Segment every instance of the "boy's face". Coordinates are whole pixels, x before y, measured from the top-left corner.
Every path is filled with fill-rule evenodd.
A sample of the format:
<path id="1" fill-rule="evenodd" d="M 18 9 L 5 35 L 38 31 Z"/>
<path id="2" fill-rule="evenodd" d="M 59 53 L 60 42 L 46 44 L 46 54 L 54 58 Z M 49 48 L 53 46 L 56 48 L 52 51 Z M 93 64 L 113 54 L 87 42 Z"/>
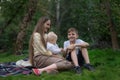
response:
<path id="1" fill-rule="evenodd" d="M 75 41 L 78 37 L 78 34 L 76 32 L 72 31 L 68 33 L 68 38 L 70 41 L 71 42 Z"/>

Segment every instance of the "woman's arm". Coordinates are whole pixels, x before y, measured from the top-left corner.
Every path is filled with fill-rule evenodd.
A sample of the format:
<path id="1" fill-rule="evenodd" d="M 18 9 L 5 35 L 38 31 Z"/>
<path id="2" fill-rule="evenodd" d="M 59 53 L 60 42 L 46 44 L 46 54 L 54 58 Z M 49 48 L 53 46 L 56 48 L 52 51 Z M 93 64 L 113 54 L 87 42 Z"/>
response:
<path id="1" fill-rule="evenodd" d="M 34 33 L 33 38 L 33 45 L 35 52 L 47 55 L 49 55 L 48 51 L 46 49 L 43 45 L 42 41 L 41 40 L 41 35 L 38 33 Z"/>

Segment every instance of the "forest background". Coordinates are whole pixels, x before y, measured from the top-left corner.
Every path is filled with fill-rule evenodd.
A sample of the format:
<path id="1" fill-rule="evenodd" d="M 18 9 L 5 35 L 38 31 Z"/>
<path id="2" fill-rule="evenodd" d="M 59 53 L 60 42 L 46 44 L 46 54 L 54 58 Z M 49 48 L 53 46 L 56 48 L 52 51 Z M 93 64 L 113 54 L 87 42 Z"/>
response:
<path id="1" fill-rule="evenodd" d="M 119 50 L 120 40 L 120 0 L 68 0 L 20 0 L 1 0 L 0 3 L 0 53 L 2 53 L 8 51 L 12 54 L 14 54 L 19 55 L 24 53 L 28 53 L 28 46 L 30 37 L 35 26 L 38 20 L 41 16 L 48 16 L 50 17 L 52 21 L 51 30 L 55 32 L 58 36 L 58 43 L 60 47 L 63 47 L 63 42 L 68 39 L 67 38 L 67 29 L 71 27 L 75 27 L 79 32 L 79 38 L 89 43 L 90 43 L 90 45 L 89 49 L 97 49 L 95 48 L 101 49 L 110 48 L 114 50 Z"/>

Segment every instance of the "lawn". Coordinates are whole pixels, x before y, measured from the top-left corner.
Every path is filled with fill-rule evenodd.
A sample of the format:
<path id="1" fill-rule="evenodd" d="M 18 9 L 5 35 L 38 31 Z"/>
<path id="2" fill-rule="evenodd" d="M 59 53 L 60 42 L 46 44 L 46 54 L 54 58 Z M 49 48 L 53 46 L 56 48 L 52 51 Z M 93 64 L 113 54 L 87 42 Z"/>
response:
<path id="1" fill-rule="evenodd" d="M 95 50 L 89 50 L 89 55 L 91 62 L 94 66 L 95 67 L 95 71 L 93 72 L 91 72 L 84 68 L 82 68 L 83 72 L 81 75 L 77 74 L 75 74 L 72 70 L 68 71 L 62 71 L 55 75 L 51 75 L 44 73 L 40 76 L 35 76 L 34 74 L 26 75 L 14 75 L 6 77 L 0 77 L 0 80 L 120 80 L 120 51 L 114 51 L 110 49 L 105 49 L 103 50 L 97 49 Z M 27 57 L 28 54 L 24 54 L 20 56 L 11 55 L 7 53 L 1 53 L 0 56 L 0 63 L 5 62 L 10 62 L 19 60 L 24 58 Z"/>

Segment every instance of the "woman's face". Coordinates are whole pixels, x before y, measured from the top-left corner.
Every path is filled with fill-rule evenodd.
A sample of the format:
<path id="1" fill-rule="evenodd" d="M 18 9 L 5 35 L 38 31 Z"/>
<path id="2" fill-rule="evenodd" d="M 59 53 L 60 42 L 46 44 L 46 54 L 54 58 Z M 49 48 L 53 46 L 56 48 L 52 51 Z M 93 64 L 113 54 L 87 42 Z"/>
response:
<path id="1" fill-rule="evenodd" d="M 72 32 L 72 31 L 68 33 L 68 38 L 70 42 L 75 42 L 75 41 L 78 37 L 77 33 L 76 32 Z"/>
<path id="2" fill-rule="evenodd" d="M 45 22 L 44 25 L 44 32 L 47 33 L 48 32 L 50 28 L 51 22 L 50 20 L 49 20 Z"/>

